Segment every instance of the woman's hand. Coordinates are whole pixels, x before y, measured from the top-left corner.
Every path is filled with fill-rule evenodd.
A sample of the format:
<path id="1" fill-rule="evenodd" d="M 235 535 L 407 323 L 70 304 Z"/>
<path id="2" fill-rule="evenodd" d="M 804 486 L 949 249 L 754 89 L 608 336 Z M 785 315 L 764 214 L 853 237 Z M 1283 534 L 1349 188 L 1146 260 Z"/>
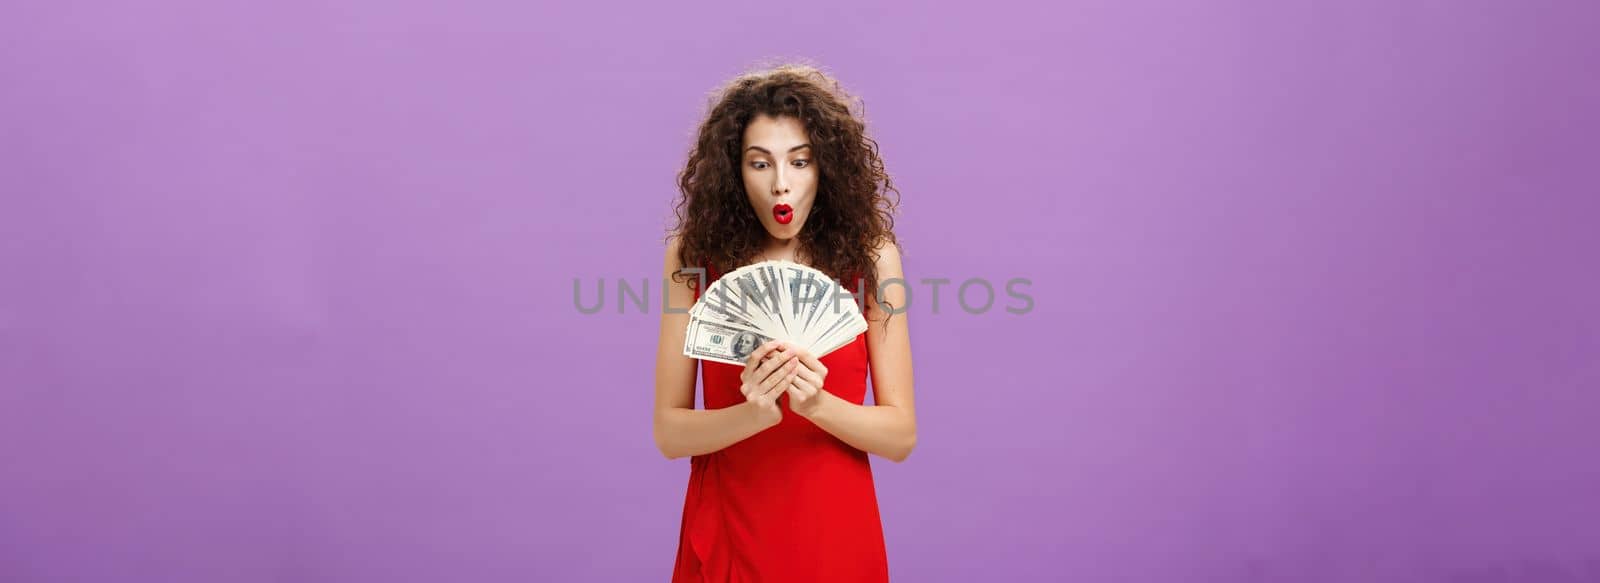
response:
<path id="1" fill-rule="evenodd" d="M 822 389 L 829 370 L 818 359 L 802 348 L 787 344 L 788 351 L 795 355 L 800 365 L 787 389 L 790 409 L 803 417 L 811 418 L 828 396 Z"/>
<path id="2" fill-rule="evenodd" d="M 740 390 L 748 402 L 753 403 L 758 416 L 764 423 L 775 424 L 781 421 L 782 413 L 777 400 L 797 377 L 799 365 L 798 355 L 783 343 L 776 341 L 770 341 L 751 352 L 740 376 L 741 384 Z"/>

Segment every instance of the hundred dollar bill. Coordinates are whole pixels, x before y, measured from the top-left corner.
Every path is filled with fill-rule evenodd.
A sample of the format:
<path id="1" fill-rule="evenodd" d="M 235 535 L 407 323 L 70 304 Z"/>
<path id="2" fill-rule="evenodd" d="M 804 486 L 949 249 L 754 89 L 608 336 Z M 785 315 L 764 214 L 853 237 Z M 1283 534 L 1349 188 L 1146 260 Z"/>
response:
<path id="1" fill-rule="evenodd" d="M 805 331 L 800 340 L 803 344 L 809 345 L 820 337 L 822 331 L 817 319 L 818 314 L 826 311 L 820 308 L 831 300 L 835 292 L 836 285 L 830 278 L 820 276 L 816 271 L 802 269 L 797 266 L 787 266 L 784 268 L 790 300 L 789 306 L 792 317 L 800 329 Z"/>
<path id="2" fill-rule="evenodd" d="M 721 312 L 730 316 L 736 324 L 762 331 L 772 337 L 787 336 L 787 330 L 782 326 L 773 309 L 775 295 L 764 285 L 757 266 L 747 266 L 729 273 L 712 285 L 709 293 L 703 299 L 703 304 L 691 310 L 691 317 L 701 317 L 710 312 Z"/>
<path id="3" fill-rule="evenodd" d="M 806 348 L 819 357 L 853 340 L 867 328 L 860 306 L 850 299 L 853 294 L 842 294 L 842 285 L 818 269 L 788 261 L 771 260 L 744 266 L 726 274 L 710 284 L 689 311 L 689 323 L 685 330 L 684 355 L 742 366 L 751 349 L 769 340 L 783 340 Z"/>
<path id="4" fill-rule="evenodd" d="M 779 286 L 772 282 L 771 271 L 764 265 L 752 265 L 737 271 L 731 284 L 739 296 L 755 305 L 754 311 L 771 320 L 775 332 L 785 335 L 790 331 L 781 317 L 781 298 L 779 294 Z"/>
<path id="5" fill-rule="evenodd" d="M 818 310 L 819 314 L 813 324 L 814 335 L 813 339 L 816 344 L 826 346 L 829 340 L 838 334 L 849 334 L 854 324 L 859 322 L 864 324 L 864 320 L 853 302 L 832 300 L 826 300 L 823 307 Z"/>
<path id="6" fill-rule="evenodd" d="M 771 302 L 771 314 L 777 321 L 778 328 L 782 336 L 793 339 L 798 337 L 801 330 L 793 322 L 793 317 L 786 314 L 785 305 L 787 298 L 787 294 L 778 262 L 768 262 L 760 265 L 757 271 L 757 278 L 763 287 L 763 292 Z"/>
<path id="7" fill-rule="evenodd" d="M 736 294 L 729 292 L 728 288 L 719 286 L 715 288 L 692 307 L 689 313 L 692 318 L 703 319 L 736 327 L 758 331 L 775 336 L 771 322 L 760 310 L 759 306 L 752 305 Z"/>
<path id="8" fill-rule="evenodd" d="M 818 340 L 818 345 L 822 347 L 814 352 L 817 354 L 826 354 L 838 349 L 852 341 L 862 333 L 866 332 L 868 328 L 864 320 L 858 320 L 844 329 L 838 330 L 829 337 Z"/>
<path id="9" fill-rule="evenodd" d="M 692 319 L 687 327 L 684 355 L 689 357 L 742 366 L 752 351 L 773 338 L 755 331 L 739 329 L 703 320 Z"/>
<path id="10" fill-rule="evenodd" d="M 705 321 L 747 331 L 757 332 L 769 337 L 778 337 L 779 335 L 766 320 L 758 318 L 753 319 L 748 315 L 739 313 L 734 310 L 711 306 L 691 315 L 692 319 Z"/>

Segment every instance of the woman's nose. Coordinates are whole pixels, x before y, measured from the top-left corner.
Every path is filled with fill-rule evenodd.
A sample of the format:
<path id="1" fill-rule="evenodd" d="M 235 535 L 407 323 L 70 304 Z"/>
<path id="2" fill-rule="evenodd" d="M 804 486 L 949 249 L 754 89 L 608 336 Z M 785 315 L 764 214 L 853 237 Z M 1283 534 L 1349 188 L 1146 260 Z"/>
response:
<path id="1" fill-rule="evenodd" d="M 789 187 L 787 183 L 787 179 L 785 175 L 785 171 L 780 167 L 776 175 L 773 190 L 773 195 L 779 197 L 786 195 L 789 191 Z"/>

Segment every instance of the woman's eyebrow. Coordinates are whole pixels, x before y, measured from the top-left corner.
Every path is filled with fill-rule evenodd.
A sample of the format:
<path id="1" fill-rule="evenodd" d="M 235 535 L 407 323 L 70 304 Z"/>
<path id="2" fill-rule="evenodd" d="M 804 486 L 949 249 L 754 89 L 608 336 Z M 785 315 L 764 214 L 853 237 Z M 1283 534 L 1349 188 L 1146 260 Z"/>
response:
<path id="1" fill-rule="evenodd" d="M 757 150 L 766 154 L 771 155 L 771 151 L 759 146 L 749 146 L 746 151 L 753 150 Z M 787 152 L 792 152 L 812 146 L 808 143 L 792 147 Z"/>

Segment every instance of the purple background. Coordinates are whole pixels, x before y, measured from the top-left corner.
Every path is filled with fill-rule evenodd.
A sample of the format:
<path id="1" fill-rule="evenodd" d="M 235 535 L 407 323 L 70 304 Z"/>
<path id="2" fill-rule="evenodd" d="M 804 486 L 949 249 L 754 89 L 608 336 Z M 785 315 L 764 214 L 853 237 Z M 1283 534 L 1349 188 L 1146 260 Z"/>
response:
<path id="1" fill-rule="evenodd" d="M 906 464 L 873 459 L 892 569 L 896 581 L 1600 581 L 1600 325 L 1597 14 L 1594 2 L 1124 3 L 867 8 L 841 3 L 529 7 L 526 3 L 192 2 L 137 8 L 120 3 L 40 2 L 10 6 L 0 18 L 0 576 L 1 581 L 659 581 L 671 570 L 689 462 L 663 460 L 651 441 L 652 372 L 659 307 L 616 313 L 615 280 L 656 279 L 677 171 L 710 89 L 765 57 L 814 58 L 866 99 L 869 124 L 904 195 L 899 227 L 909 277 L 1032 279 L 1033 312 L 960 312 L 947 285 L 933 314 L 927 286 L 914 285 L 911 315 L 921 440 Z M 606 312 L 585 316 L 573 305 L 573 278 L 608 280 Z"/>

